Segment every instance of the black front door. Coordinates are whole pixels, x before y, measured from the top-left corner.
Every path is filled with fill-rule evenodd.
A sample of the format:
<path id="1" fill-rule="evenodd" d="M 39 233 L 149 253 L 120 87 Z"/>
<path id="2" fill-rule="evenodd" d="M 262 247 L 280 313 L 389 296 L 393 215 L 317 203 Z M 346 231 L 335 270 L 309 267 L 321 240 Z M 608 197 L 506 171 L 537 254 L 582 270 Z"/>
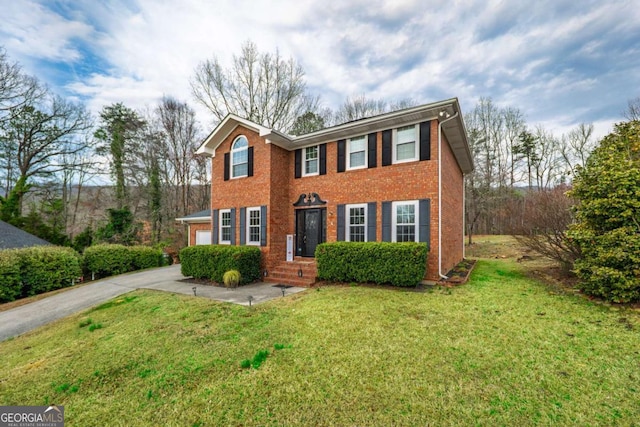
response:
<path id="1" fill-rule="evenodd" d="M 315 253 L 316 246 L 326 240 L 326 209 L 322 208 L 316 209 L 301 209 L 296 211 L 296 256 L 313 257 Z"/>

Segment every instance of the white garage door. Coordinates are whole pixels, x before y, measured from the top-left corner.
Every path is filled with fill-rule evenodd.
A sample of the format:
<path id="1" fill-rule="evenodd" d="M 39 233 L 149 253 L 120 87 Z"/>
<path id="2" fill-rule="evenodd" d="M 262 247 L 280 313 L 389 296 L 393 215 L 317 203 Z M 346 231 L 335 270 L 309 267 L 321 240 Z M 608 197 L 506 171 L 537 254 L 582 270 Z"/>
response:
<path id="1" fill-rule="evenodd" d="M 211 244 L 211 231 L 207 231 L 197 230 L 196 233 L 196 240 L 195 244 L 198 245 L 207 245 Z"/>

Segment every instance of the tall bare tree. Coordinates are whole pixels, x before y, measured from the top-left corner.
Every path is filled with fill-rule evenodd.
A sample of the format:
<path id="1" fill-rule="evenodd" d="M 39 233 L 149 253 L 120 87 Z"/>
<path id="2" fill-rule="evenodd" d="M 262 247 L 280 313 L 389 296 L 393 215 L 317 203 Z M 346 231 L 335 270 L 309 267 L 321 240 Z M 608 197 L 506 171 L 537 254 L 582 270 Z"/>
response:
<path id="1" fill-rule="evenodd" d="M 392 102 L 382 99 L 367 98 L 364 94 L 356 96 L 348 97 L 333 115 L 332 124 L 340 124 L 389 112 L 411 107 L 416 105 L 415 101 L 411 99 L 403 99 L 398 101 Z"/>
<path id="2" fill-rule="evenodd" d="M 46 92 L 46 88 L 40 84 L 36 78 L 23 73 L 19 65 L 9 59 L 4 49 L 0 46 L 0 121 L 7 120 L 10 115 L 10 110 L 17 109 L 22 106 L 36 101 L 44 96 Z"/>
<path id="3" fill-rule="evenodd" d="M 625 118 L 630 121 L 636 120 L 640 120 L 640 96 L 629 100 L 627 109 L 623 113 Z"/>
<path id="4" fill-rule="evenodd" d="M 164 138 L 163 145 L 165 168 L 167 175 L 167 181 L 174 190 L 173 208 L 169 215 L 179 216 L 188 214 L 192 207 L 192 189 L 198 164 L 195 153 L 200 141 L 200 131 L 195 116 L 195 111 L 186 104 L 170 97 L 164 97 L 161 102 L 155 110 L 158 127 Z"/>
<path id="5" fill-rule="evenodd" d="M 584 166 L 589 156 L 596 146 L 597 142 L 593 136 L 594 128 L 593 124 L 588 124 L 582 123 L 561 137 L 560 152 L 566 168 L 565 172 L 574 176 L 576 172 L 577 168 Z"/>
<path id="6" fill-rule="evenodd" d="M 219 123 L 228 113 L 233 113 L 268 127 L 287 132 L 291 129 L 297 117 L 309 111 L 314 112 L 318 109 L 318 98 L 308 94 L 302 67 L 292 58 L 284 59 L 277 50 L 273 53 L 260 53 L 254 42 L 248 41 L 242 45 L 240 55 L 234 55 L 230 68 L 223 68 L 217 56 L 203 61 L 197 66 L 191 82 L 192 91 L 196 99 L 213 113 L 215 121 Z"/>
<path id="7" fill-rule="evenodd" d="M 53 178 L 55 174 L 73 166 L 65 163 L 69 157 L 86 149 L 86 140 L 85 135 L 91 127 L 92 123 L 89 114 L 82 105 L 74 104 L 58 96 L 50 96 L 40 104 L 27 104 L 11 108 L 9 112 L 9 119 L 0 124 L 0 141 L 2 145 L 3 161 L 15 168 L 14 178 L 22 179 L 26 182 L 35 180 L 40 181 Z M 21 199 L 19 206 L 21 212 L 22 204 Z"/>

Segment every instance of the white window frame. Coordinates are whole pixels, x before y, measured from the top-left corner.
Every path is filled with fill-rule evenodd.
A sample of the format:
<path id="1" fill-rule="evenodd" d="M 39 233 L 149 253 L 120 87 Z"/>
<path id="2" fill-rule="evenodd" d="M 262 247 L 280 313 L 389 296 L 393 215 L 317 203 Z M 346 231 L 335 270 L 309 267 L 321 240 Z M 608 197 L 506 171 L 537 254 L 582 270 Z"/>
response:
<path id="1" fill-rule="evenodd" d="M 365 202 L 365 204 L 349 204 L 345 205 L 345 240 L 351 242 L 351 228 L 352 224 L 350 223 L 351 215 L 350 210 L 354 208 L 364 208 L 364 224 L 358 225 L 364 227 L 364 242 L 368 241 L 367 231 L 368 221 L 368 206 Z"/>
<path id="2" fill-rule="evenodd" d="M 320 163 L 320 148 L 318 144 L 314 146 L 306 147 L 302 149 L 302 176 L 312 176 L 319 175 Z M 307 172 L 307 163 L 314 160 L 316 161 L 316 172 Z M 308 160 L 307 157 L 307 151 L 316 148 L 316 158 Z"/>
<path id="3" fill-rule="evenodd" d="M 351 138 L 347 141 L 346 148 L 346 170 L 354 170 L 366 168 L 368 167 L 368 158 L 367 154 L 368 148 L 368 141 L 366 134 L 359 137 Z M 352 155 L 351 146 L 351 142 L 354 140 L 362 140 L 364 144 L 363 153 L 364 151 L 364 165 L 352 166 L 351 163 L 351 153 Z"/>
<path id="4" fill-rule="evenodd" d="M 419 124 L 415 124 L 413 125 L 403 126 L 399 128 L 393 128 L 393 135 L 392 140 L 393 162 L 394 164 L 399 163 L 403 163 L 415 161 L 419 160 L 419 143 L 420 139 L 419 128 Z M 414 129 L 415 140 L 414 143 L 414 156 L 411 158 L 398 160 L 397 156 L 398 136 L 398 130 L 401 129 L 407 128 L 412 126 Z"/>
<path id="5" fill-rule="evenodd" d="M 230 156 L 230 177 L 233 179 L 240 178 L 248 176 L 248 154 L 249 144 L 248 139 L 243 135 L 239 135 L 234 141 L 231 147 Z M 236 164 L 234 161 L 234 154 L 237 154 L 243 151 L 246 151 L 246 155 L 247 159 L 245 162 L 240 162 Z M 234 166 L 238 166 L 243 164 L 247 164 L 247 173 L 240 175 L 235 175 L 235 170 Z M 246 142 L 246 146 L 238 148 L 235 147 L 236 145 L 242 138 Z"/>
<path id="6" fill-rule="evenodd" d="M 246 245 L 260 245 L 261 241 L 260 237 L 262 224 L 261 209 L 260 207 L 251 207 L 246 209 Z M 258 227 L 258 241 L 252 241 L 251 239 L 251 227 Z M 251 212 L 258 212 L 258 225 L 251 225 Z"/>
<path id="7" fill-rule="evenodd" d="M 399 206 L 412 205 L 414 206 L 414 241 L 417 242 L 419 241 L 419 200 L 412 200 L 410 201 L 400 201 L 392 202 L 392 242 L 398 242 L 397 237 L 397 210 Z"/>
<path id="8" fill-rule="evenodd" d="M 222 244 L 231 244 L 231 237 L 232 233 L 231 226 L 233 222 L 231 216 L 231 209 L 221 209 L 219 212 L 219 243 Z M 229 215 L 229 225 L 224 227 L 223 222 L 223 214 L 225 214 L 226 213 L 230 214 Z M 229 231 L 229 240 L 223 240 L 223 229 L 228 227 Z"/>
<path id="9" fill-rule="evenodd" d="M 212 238 L 211 231 L 209 230 L 196 230 L 195 233 L 195 240 L 194 244 L 197 245 L 210 245 L 212 242 L 211 236 Z M 208 235 L 208 239 L 205 240 L 205 243 L 199 243 L 199 236 L 205 236 Z"/>

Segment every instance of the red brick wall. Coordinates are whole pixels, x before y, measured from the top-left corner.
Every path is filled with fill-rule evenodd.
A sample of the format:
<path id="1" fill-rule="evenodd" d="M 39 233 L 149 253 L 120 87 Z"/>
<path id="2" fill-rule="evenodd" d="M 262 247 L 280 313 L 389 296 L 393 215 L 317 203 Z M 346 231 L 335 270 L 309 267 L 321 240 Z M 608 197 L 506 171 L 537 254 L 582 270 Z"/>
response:
<path id="1" fill-rule="evenodd" d="M 442 208 L 443 212 L 442 225 L 442 273 L 446 275 L 448 271 L 461 261 L 463 256 L 463 189 L 463 175 L 456 161 L 452 151 L 443 133 L 442 154 Z"/>
<path id="2" fill-rule="evenodd" d="M 193 246 L 194 245 L 196 244 L 196 231 L 200 231 L 205 230 L 210 231 L 211 229 L 211 224 L 209 223 L 190 223 L 189 226 L 189 245 Z"/>
<path id="3" fill-rule="evenodd" d="M 377 210 L 377 241 L 381 240 L 382 201 L 431 199 L 430 249 L 427 278 L 435 280 L 438 276 L 437 250 L 438 246 L 437 126 L 437 120 L 432 120 L 431 125 L 431 160 L 405 163 L 382 167 L 382 140 L 380 131 L 377 136 L 377 167 L 368 169 L 362 169 L 337 173 L 337 143 L 333 141 L 327 144 L 326 175 L 294 178 L 294 152 L 290 152 L 272 144 L 267 144 L 254 132 L 241 126 L 235 129 L 216 150 L 216 155 L 212 161 L 212 209 L 236 208 L 236 238 L 239 238 L 239 207 L 267 205 L 268 226 L 267 231 L 268 245 L 262 248 L 267 269 L 286 258 L 286 235 L 295 233 L 295 217 L 293 204 L 302 193 L 316 192 L 327 204 L 327 241 L 335 241 L 337 237 L 337 204 L 376 202 Z M 448 146 L 444 143 L 443 182 L 447 184 L 443 189 L 443 223 L 443 268 L 444 272 L 462 258 L 462 185 L 462 175 Z M 224 153 L 229 152 L 233 140 L 241 134 L 247 137 L 250 146 L 254 146 L 254 176 L 224 181 Z"/>

